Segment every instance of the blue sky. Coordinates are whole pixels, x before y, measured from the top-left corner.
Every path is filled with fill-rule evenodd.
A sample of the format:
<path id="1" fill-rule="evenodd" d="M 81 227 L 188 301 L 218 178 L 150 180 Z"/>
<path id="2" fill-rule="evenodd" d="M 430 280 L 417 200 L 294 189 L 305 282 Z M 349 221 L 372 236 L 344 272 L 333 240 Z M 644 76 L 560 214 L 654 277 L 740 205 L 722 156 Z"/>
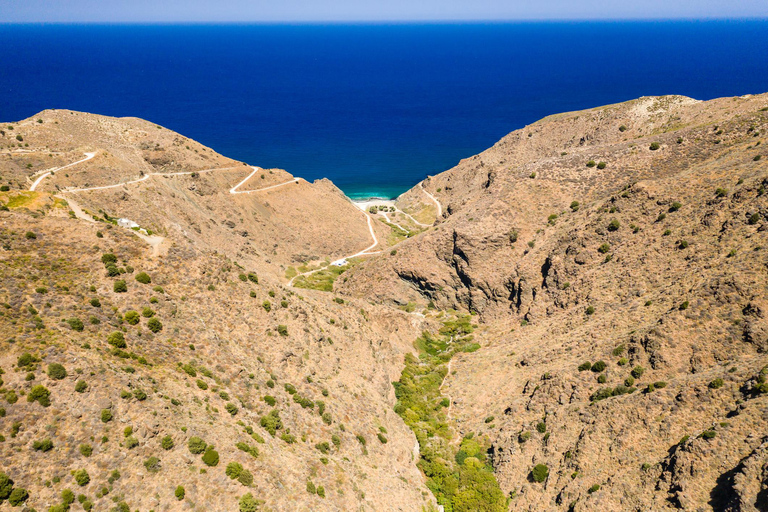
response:
<path id="1" fill-rule="evenodd" d="M 576 19 L 756 18 L 768 18 L 768 0 L 473 0 L 188 0 L 0 0 L 0 22 L 261 22 L 442 21 Z"/>

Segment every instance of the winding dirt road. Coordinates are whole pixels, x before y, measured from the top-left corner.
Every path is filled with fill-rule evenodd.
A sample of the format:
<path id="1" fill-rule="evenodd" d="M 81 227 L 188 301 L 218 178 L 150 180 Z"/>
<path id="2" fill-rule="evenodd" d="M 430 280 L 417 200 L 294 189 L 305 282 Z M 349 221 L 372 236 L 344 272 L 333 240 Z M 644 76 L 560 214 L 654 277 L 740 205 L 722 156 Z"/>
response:
<path id="1" fill-rule="evenodd" d="M 34 191 L 41 182 L 47 177 L 54 173 L 64 169 L 69 168 L 76 165 L 91 159 L 96 155 L 96 152 L 85 152 L 86 157 L 82 159 L 64 166 L 56 168 L 46 172 L 36 179 L 31 186 L 29 190 Z"/>

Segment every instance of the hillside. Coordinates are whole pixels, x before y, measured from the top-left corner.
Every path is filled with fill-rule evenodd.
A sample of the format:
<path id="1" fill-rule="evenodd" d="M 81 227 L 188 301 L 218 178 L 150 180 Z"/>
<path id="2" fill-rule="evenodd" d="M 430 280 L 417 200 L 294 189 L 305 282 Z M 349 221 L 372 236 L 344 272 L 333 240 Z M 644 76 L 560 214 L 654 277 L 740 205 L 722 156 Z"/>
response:
<path id="1" fill-rule="evenodd" d="M 682 97 L 649 98 L 546 118 L 504 137 L 493 147 L 414 187 L 390 206 L 361 211 L 328 180 L 309 183 L 282 170 L 250 167 L 147 121 L 50 109 L 19 123 L 4 123 L 0 135 L 0 398 L 0 511 L 19 505 L 41 510 L 434 510 L 439 503 L 446 512 L 520 510 L 768 510 L 768 354 L 768 202 L 767 95 L 700 101 Z"/>

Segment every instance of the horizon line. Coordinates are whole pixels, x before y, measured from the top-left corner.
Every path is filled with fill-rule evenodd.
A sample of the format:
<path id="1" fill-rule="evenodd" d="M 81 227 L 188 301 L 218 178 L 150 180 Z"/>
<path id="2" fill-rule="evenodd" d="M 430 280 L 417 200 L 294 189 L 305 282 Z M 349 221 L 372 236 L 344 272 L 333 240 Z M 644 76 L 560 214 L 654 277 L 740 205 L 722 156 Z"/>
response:
<path id="1" fill-rule="evenodd" d="M 527 18 L 505 19 L 430 19 L 350 20 L 251 20 L 247 21 L 237 20 L 219 20 L 215 21 L 183 20 L 162 21 L 158 20 L 144 20 L 112 21 L 108 20 L 54 21 L 49 20 L 35 21 L 0 21 L 0 26 L 15 25 L 198 25 L 202 26 L 223 25 L 239 26 L 258 25 L 438 25 L 487 24 L 544 23 L 591 23 L 652 22 L 679 22 L 684 21 L 695 22 L 732 21 L 768 21 L 768 15 L 764 16 L 742 16 L 730 17 L 726 16 L 696 17 L 662 17 L 572 18 Z"/>

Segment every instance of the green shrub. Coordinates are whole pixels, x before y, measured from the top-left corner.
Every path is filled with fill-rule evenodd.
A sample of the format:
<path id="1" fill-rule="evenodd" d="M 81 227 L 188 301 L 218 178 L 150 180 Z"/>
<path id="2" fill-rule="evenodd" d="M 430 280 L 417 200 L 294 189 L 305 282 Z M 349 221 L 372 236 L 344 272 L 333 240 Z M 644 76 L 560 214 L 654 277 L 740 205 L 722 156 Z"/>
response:
<path id="1" fill-rule="evenodd" d="M 263 398 L 263 399 L 268 405 L 273 406 L 275 405 L 276 401 L 276 400 L 273 396 L 269 395 L 265 395 Z"/>
<path id="2" fill-rule="evenodd" d="M 178 485 L 174 492 L 176 499 L 180 501 L 184 499 L 185 495 L 185 489 L 182 485 Z"/>
<path id="3" fill-rule="evenodd" d="M 53 442 L 48 438 L 38 441 L 33 441 L 33 449 L 37 451 L 47 452 L 53 449 Z"/>
<path id="4" fill-rule="evenodd" d="M 248 280 L 256 284 L 258 284 L 258 278 L 256 274 L 252 272 L 249 272 L 247 276 Z"/>
<path id="5" fill-rule="evenodd" d="M 45 386 L 41 385 L 37 385 L 32 387 L 27 396 L 27 401 L 31 403 L 36 401 L 44 407 L 48 407 L 50 404 L 50 392 Z"/>
<path id="6" fill-rule="evenodd" d="M 69 489 L 64 489 L 61 493 L 61 498 L 64 506 L 67 507 L 75 502 L 75 494 Z M 54 483 L 58 482 L 57 477 L 54 477 Z"/>
<path id="7" fill-rule="evenodd" d="M 608 243 L 604 243 L 598 248 L 598 252 L 604 254 L 610 251 L 610 246 Z"/>
<path id="8" fill-rule="evenodd" d="M 378 433 L 377 436 L 379 440 L 382 444 L 386 444 L 388 441 L 386 437 L 381 433 Z"/>
<path id="9" fill-rule="evenodd" d="M 80 332 L 84 330 L 84 325 L 82 321 L 78 318 L 71 318 L 66 321 L 70 328 L 75 331 Z"/>
<path id="10" fill-rule="evenodd" d="M 281 324 L 277 326 L 277 330 L 280 335 L 283 336 L 288 336 L 288 330 L 286 325 Z"/>
<path id="11" fill-rule="evenodd" d="M 605 162 L 602 161 L 597 164 L 597 168 L 603 170 L 601 169 L 605 169 L 607 165 L 606 162 Z"/>
<path id="12" fill-rule="evenodd" d="M 270 312 L 271 310 L 271 302 L 267 300 L 265 300 L 262 305 L 265 310 L 265 311 Z"/>
<path id="13" fill-rule="evenodd" d="M 258 448 L 254 446 L 251 446 L 246 443 L 242 442 L 237 442 L 236 446 L 239 450 L 243 451 L 249 454 L 255 458 L 258 457 L 259 453 Z M 256 436 L 258 434 L 252 434 L 252 436 Z M 262 441 L 263 443 L 263 438 Z"/>
<path id="14" fill-rule="evenodd" d="M 285 391 L 292 395 L 296 394 L 297 392 L 296 388 L 292 385 L 288 383 L 287 382 L 284 386 Z"/>
<path id="15" fill-rule="evenodd" d="M 659 149 L 660 147 L 659 143 L 655 142 L 654 142 L 650 144 L 649 148 L 651 151 L 655 151 Z"/>
<path id="16" fill-rule="evenodd" d="M 89 457 L 93 454 L 93 449 L 91 445 L 87 444 L 84 443 L 79 446 L 79 452 L 85 457 Z"/>
<path id="17" fill-rule="evenodd" d="M 540 433 L 545 433 L 546 431 L 546 423 L 542 421 L 542 422 L 537 423 L 536 428 L 536 430 Z"/>
<path id="18" fill-rule="evenodd" d="M 140 321 L 140 316 L 138 312 L 134 310 L 130 310 L 125 313 L 124 318 L 126 322 L 130 325 L 137 325 Z"/>
<path id="19" fill-rule="evenodd" d="M 127 292 L 127 286 L 125 281 L 123 280 L 119 280 L 114 283 L 113 287 L 113 291 L 116 293 L 123 293 Z"/>
<path id="20" fill-rule="evenodd" d="M 196 383 L 199 389 L 200 388 L 202 390 L 207 390 L 208 388 L 208 384 L 204 381 L 200 379 L 197 379 Z"/>
<path id="21" fill-rule="evenodd" d="M 242 485 L 246 486 L 250 486 L 253 482 L 254 478 L 251 472 L 247 470 L 244 469 L 240 474 L 237 479 Z"/>
<path id="22" fill-rule="evenodd" d="M 0 472 L 0 503 L 9 497 L 13 489 L 14 481 L 4 473 Z"/>
<path id="23" fill-rule="evenodd" d="M 61 380 L 67 377 L 67 372 L 63 365 L 56 363 L 52 363 L 48 365 L 47 373 L 50 378 L 54 380 Z"/>
<path id="24" fill-rule="evenodd" d="M 622 125 L 619 127 L 619 131 L 622 132 L 626 131 L 627 129 L 628 128 L 624 125 Z"/>
<path id="25" fill-rule="evenodd" d="M 721 388 L 724 384 L 724 382 L 722 378 L 717 378 L 713 380 L 708 384 L 709 388 L 713 389 L 717 389 Z"/>
<path id="26" fill-rule="evenodd" d="M 595 484 L 588 489 L 588 493 L 591 494 L 599 490 L 600 489 L 600 485 L 599 484 Z"/>
<path id="27" fill-rule="evenodd" d="M 129 450 L 139 446 L 139 442 L 134 436 L 130 436 L 125 439 L 125 445 Z"/>
<path id="28" fill-rule="evenodd" d="M 591 370 L 596 373 L 599 373 L 605 370 L 607 366 L 605 362 L 601 360 L 599 360 L 592 365 Z"/>
<path id="29" fill-rule="evenodd" d="M 588 361 L 579 365 L 578 370 L 580 372 L 584 371 L 588 371 L 590 370 L 592 366 L 590 362 Z"/>
<path id="30" fill-rule="evenodd" d="M 165 450 L 169 450 L 173 448 L 174 447 L 174 443 L 173 438 L 169 435 L 165 435 L 161 440 L 161 447 Z"/>
<path id="31" fill-rule="evenodd" d="M 36 362 L 38 362 L 37 358 L 29 353 L 25 353 L 18 357 L 17 362 L 17 367 L 22 368 L 28 367 L 32 365 Z"/>
<path id="32" fill-rule="evenodd" d="M 748 224 L 752 225 L 757 224 L 760 220 L 760 215 L 757 213 L 755 213 L 751 215 L 748 220 Z"/>
<path id="33" fill-rule="evenodd" d="M 86 486 L 90 481 L 90 477 L 88 473 L 84 468 L 79 470 L 75 471 L 73 475 L 77 484 L 80 486 Z"/>
<path id="34" fill-rule="evenodd" d="M 570 209 L 574 212 L 578 211 L 579 207 L 580 209 L 580 204 L 579 202 L 574 200 L 570 205 Z"/>
<path id="35" fill-rule="evenodd" d="M 113 419 L 113 415 L 111 410 L 109 409 L 102 409 L 101 414 L 101 421 L 105 423 L 109 422 Z"/>
<path id="36" fill-rule="evenodd" d="M 680 310 L 684 310 L 688 309 L 689 305 L 689 301 L 684 301 L 684 302 L 680 304 L 679 308 Z"/>
<path id="37" fill-rule="evenodd" d="M 151 317 L 153 318 L 150 318 L 147 324 L 147 328 L 154 333 L 158 333 L 159 332 L 163 329 L 163 325 L 162 324 L 156 317 Z"/>
<path id="38" fill-rule="evenodd" d="M 316 487 L 313 482 L 309 481 L 307 481 L 307 483 L 306 488 L 308 493 L 312 494 L 316 494 Z"/>
<path id="39" fill-rule="evenodd" d="M 608 225 L 607 227 L 608 231 L 614 232 L 618 230 L 620 227 L 620 223 L 617 219 L 613 219 Z"/>
<path id="40" fill-rule="evenodd" d="M 631 374 L 635 379 L 639 379 L 643 374 L 645 370 L 642 366 L 637 366 L 632 369 Z"/>
<path id="41" fill-rule="evenodd" d="M 135 277 L 136 281 L 142 284 L 149 284 L 151 283 L 151 279 L 149 275 L 145 272 L 139 272 Z"/>
<path id="42" fill-rule="evenodd" d="M 203 462 L 208 466 L 213 467 L 219 464 L 219 456 L 218 452 L 214 450 L 212 446 L 208 446 L 202 458 Z"/>
<path id="43" fill-rule="evenodd" d="M 155 311 L 148 307 L 144 307 L 142 310 L 142 316 L 146 318 L 150 318 L 154 316 L 155 315 Z"/>
<path id="44" fill-rule="evenodd" d="M 587 315 L 591 315 L 594 314 L 595 310 L 596 309 L 592 306 L 590 306 L 586 308 L 585 312 Z"/>
<path id="45" fill-rule="evenodd" d="M 727 196 L 728 192 L 727 189 L 721 188 L 717 188 L 715 192 L 716 197 L 721 198 Z"/>
<path id="46" fill-rule="evenodd" d="M 21 505 L 28 499 L 29 495 L 28 491 L 22 488 L 16 487 L 11 492 L 8 498 L 9 504 L 13 507 L 17 507 Z"/>
<path id="47" fill-rule="evenodd" d="M 704 439 L 711 439 L 715 437 L 716 437 L 716 432 L 713 430 L 707 430 L 703 432 L 698 436 Z"/>
<path id="48" fill-rule="evenodd" d="M 669 211 L 671 212 L 675 212 L 679 210 L 682 206 L 683 205 L 679 202 L 673 202 L 670 206 Z"/>
<path id="49" fill-rule="evenodd" d="M 625 346 L 624 344 L 620 344 L 612 350 L 612 355 L 615 356 L 619 356 L 623 354 L 625 350 Z"/>
<path id="50" fill-rule="evenodd" d="M 200 454 L 204 452 L 207 448 L 207 444 L 200 438 L 196 436 L 192 436 L 188 441 L 188 447 L 189 451 L 193 454 Z"/>
<path id="51" fill-rule="evenodd" d="M 244 470 L 243 466 L 237 462 L 231 462 L 226 466 L 225 474 L 231 479 L 237 479 Z"/>
<path id="52" fill-rule="evenodd" d="M 589 160 L 586 164 L 586 166 L 591 168 L 596 166 L 596 162 L 593 160 Z"/>
<path id="53" fill-rule="evenodd" d="M 138 388 L 133 391 L 133 395 L 138 401 L 142 401 L 146 400 L 147 396 L 146 392 L 139 388 Z"/>
<path id="54" fill-rule="evenodd" d="M 238 413 L 238 409 L 235 405 L 231 403 L 227 403 L 224 408 L 233 416 L 237 414 Z"/>
<path id="55" fill-rule="evenodd" d="M 101 304 L 99 299 L 97 298 L 92 298 L 90 302 L 91 306 L 98 308 L 101 307 Z"/>
<path id="56" fill-rule="evenodd" d="M 239 503 L 239 512 L 257 512 L 257 511 L 261 503 L 254 498 L 251 493 L 247 493 L 240 498 Z"/>
<path id="57" fill-rule="evenodd" d="M 543 464 L 538 464 L 532 469 L 531 474 L 532 478 L 535 482 L 542 483 L 546 480 L 549 474 L 549 470 L 547 466 Z"/>
<path id="58" fill-rule="evenodd" d="M 144 463 L 145 468 L 150 472 L 155 473 L 153 472 L 158 472 L 161 468 L 161 462 L 159 458 L 152 456 L 151 455 Z"/>
<path id="59" fill-rule="evenodd" d="M 107 343 L 117 348 L 126 348 L 127 346 L 124 335 L 121 331 L 115 331 L 109 335 L 107 339 Z"/>

